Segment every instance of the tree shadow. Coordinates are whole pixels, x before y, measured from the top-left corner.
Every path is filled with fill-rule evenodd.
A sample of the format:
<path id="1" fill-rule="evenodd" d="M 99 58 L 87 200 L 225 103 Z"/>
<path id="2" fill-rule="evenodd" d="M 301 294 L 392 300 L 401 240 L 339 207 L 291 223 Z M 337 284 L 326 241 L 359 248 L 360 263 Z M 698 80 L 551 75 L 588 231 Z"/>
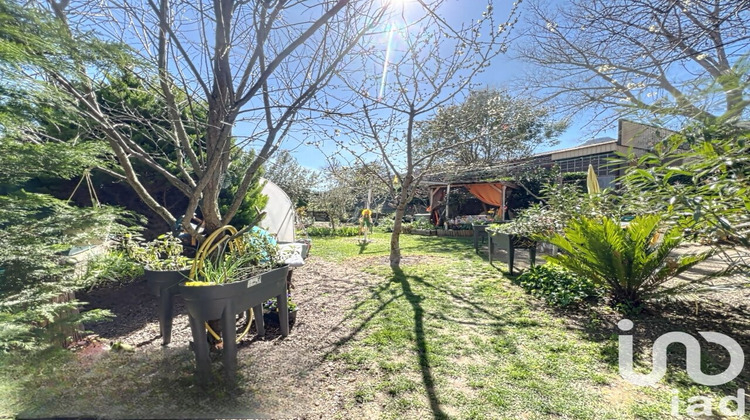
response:
<path id="1" fill-rule="evenodd" d="M 85 325 L 86 329 L 104 338 L 111 338 L 125 336 L 141 329 L 149 323 L 158 322 L 159 304 L 159 299 L 151 294 L 145 280 L 124 285 L 120 287 L 104 287 L 80 294 L 77 299 L 87 303 L 83 306 L 82 311 L 94 309 L 105 309 L 111 311 L 116 317 L 111 320 L 98 322 Z M 178 294 L 174 299 L 173 309 L 175 318 L 180 315 L 188 313 L 181 298 Z M 147 338 L 141 345 L 147 344 L 149 340 Z M 159 337 L 157 333 L 154 339 Z"/>
<path id="2" fill-rule="evenodd" d="M 377 298 L 381 303 L 375 310 L 366 317 L 349 333 L 335 342 L 331 348 L 321 356 L 321 361 L 324 361 L 339 349 L 353 339 L 358 334 L 374 319 L 376 315 L 383 311 L 391 303 L 404 296 L 404 293 L 392 295 L 389 299 L 384 300 L 381 294 L 390 287 L 389 283 L 380 284 L 372 293 L 368 298 L 362 299 L 350 310 L 350 314 L 357 314 L 365 303 L 372 299 Z M 342 323 L 346 322 L 345 319 Z"/>
<path id="3" fill-rule="evenodd" d="M 612 310 L 603 301 L 598 305 L 588 305 L 578 308 L 552 310 L 556 316 L 567 319 L 569 328 L 577 330 L 587 339 L 604 345 L 601 356 L 603 362 L 618 370 L 618 336 L 627 334 L 633 337 L 633 350 L 636 366 L 640 365 L 650 372 L 652 368 L 652 348 L 656 339 L 669 332 L 685 332 L 697 339 L 701 346 L 701 370 L 707 374 L 715 374 L 723 372 L 730 364 L 730 354 L 720 345 L 708 342 L 700 336 L 700 332 L 719 332 L 737 341 L 744 350 L 746 363 L 750 344 L 750 324 L 747 320 L 750 313 L 746 308 L 713 303 L 706 300 L 694 301 L 672 299 L 652 303 L 638 315 L 625 315 Z M 696 385 L 683 374 L 686 370 L 686 356 L 685 347 L 681 345 L 671 345 L 668 350 L 666 384 L 687 387 Z M 715 388 L 729 394 L 736 393 L 738 388 L 747 389 L 750 385 L 750 371 L 744 369 L 734 380 Z M 628 319 L 634 322 L 634 328 L 626 333 L 617 328 L 617 322 L 622 319 Z"/>
<path id="4" fill-rule="evenodd" d="M 370 242 L 370 240 L 359 239 L 358 244 L 359 249 L 358 254 L 363 254 L 367 248 Z"/>
<path id="5" fill-rule="evenodd" d="M 394 272 L 393 281 L 398 282 L 401 286 L 403 294 L 412 307 L 414 316 L 414 331 L 416 339 L 416 343 L 423 383 L 429 399 L 432 412 L 435 419 L 445 419 L 449 416 L 442 410 L 435 388 L 435 381 L 429 359 L 424 327 L 424 318 L 425 312 L 421 303 L 423 299 L 420 295 L 415 294 L 411 288 L 410 279 L 417 281 L 421 281 L 421 279 L 415 276 L 406 276 L 404 272 L 399 268 L 394 268 Z"/>

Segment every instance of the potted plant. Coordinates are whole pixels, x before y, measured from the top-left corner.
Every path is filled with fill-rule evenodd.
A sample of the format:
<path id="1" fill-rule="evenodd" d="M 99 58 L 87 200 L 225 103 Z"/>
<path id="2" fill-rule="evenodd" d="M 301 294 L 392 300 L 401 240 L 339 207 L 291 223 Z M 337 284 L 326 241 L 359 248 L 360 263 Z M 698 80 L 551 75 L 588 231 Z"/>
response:
<path id="1" fill-rule="evenodd" d="M 179 239 L 169 234 L 163 234 L 154 240 L 141 245 L 135 244 L 131 237 L 126 236 L 126 250 L 132 258 L 144 265 L 144 275 L 151 293 L 159 299 L 159 307 L 158 314 L 163 346 L 169 344 L 171 340 L 171 335 L 173 315 L 173 297 L 179 293 L 177 285 L 186 280 L 190 270 L 190 259 L 182 255 L 182 245 Z"/>
<path id="2" fill-rule="evenodd" d="M 266 320 L 272 324 L 279 324 L 279 310 L 277 302 L 277 299 L 269 299 L 263 303 L 264 320 Z M 289 316 L 289 322 L 291 326 L 295 322 L 298 306 L 293 300 L 290 293 L 287 293 L 287 305 Z"/>
<path id="3" fill-rule="evenodd" d="M 220 320 L 221 338 L 223 343 L 225 374 L 232 379 L 236 368 L 236 340 L 235 331 L 236 315 L 252 308 L 256 319 L 256 325 L 259 335 L 264 335 L 262 303 L 275 296 L 279 308 L 281 333 L 285 337 L 289 332 L 286 280 L 289 266 L 280 264 L 276 241 L 262 229 L 255 228 L 239 237 L 235 228 L 226 226 L 207 238 L 199 249 L 191 280 L 178 286 L 188 311 L 193 338 L 193 350 L 195 351 L 199 377 L 206 378 L 210 369 L 209 351 L 207 337 L 207 322 Z M 236 238 L 229 243 L 227 233 Z"/>

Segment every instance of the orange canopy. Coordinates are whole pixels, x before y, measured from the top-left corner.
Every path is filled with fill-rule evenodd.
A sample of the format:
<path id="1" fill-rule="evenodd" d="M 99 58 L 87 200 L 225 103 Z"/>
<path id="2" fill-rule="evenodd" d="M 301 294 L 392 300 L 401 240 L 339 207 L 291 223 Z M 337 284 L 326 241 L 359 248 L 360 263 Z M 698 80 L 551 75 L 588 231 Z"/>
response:
<path id="1" fill-rule="evenodd" d="M 502 208 L 504 205 L 503 198 L 503 184 L 498 183 L 496 184 L 488 183 L 486 184 L 468 184 L 464 186 L 469 190 L 469 192 L 483 202 L 489 205 Z"/>

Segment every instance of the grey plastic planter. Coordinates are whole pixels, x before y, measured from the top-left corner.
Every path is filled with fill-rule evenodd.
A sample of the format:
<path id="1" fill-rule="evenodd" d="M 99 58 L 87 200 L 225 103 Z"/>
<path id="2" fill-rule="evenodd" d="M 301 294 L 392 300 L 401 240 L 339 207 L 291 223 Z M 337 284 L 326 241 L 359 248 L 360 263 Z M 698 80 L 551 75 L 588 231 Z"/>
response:
<path id="1" fill-rule="evenodd" d="M 159 298 L 158 307 L 158 315 L 161 337 L 162 335 L 162 345 L 168 345 L 171 341 L 171 335 L 173 320 L 173 306 L 174 296 L 179 294 L 178 284 L 185 281 L 189 275 L 190 269 L 178 271 L 156 271 L 145 268 L 144 272 L 149 290 L 153 295 Z"/>
<path id="2" fill-rule="evenodd" d="M 259 336 L 264 334 L 262 303 L 271 298 L 276 297 L 280 315 L 280 328 L 283 336 L 289 335 L 289 321 L 286 285 L 288 266 L 284 266 L 253 277 L 226 284 L 206 286 L 186 286 L 182 283 L 177 287 L 185 302 L 189 315 L 189 319 L 193 337 L 193 349 L 196 355 L 196 362 L 198 374 L 201 380 L 207 380 L 210 369 L 209 349 L 206 330 L 204 323 L 211 320 L 221 319 L 225 373 L 229 380 L 233 379 L 236 371 L 237 357 L 235 326 L 236 315 L 252 307 L 254 313 L 256 325 Z"/>
<path id="3" fill-rule="evenodd" d="M 517 249 L 528 249 L 530 256 L 530 262 L 531 266 L 535 265 L 536 250 L 537 242 L 522 236 L 496 232 L 488 232 L 489 243 L 488 246 L 488 258 L 491 265 L 493 262 L 493 255 L 495 246 L 505 250 L 508 252 L 508 258 L 509 274 L 513 275 L 513 270 L 515 251 Z"/>

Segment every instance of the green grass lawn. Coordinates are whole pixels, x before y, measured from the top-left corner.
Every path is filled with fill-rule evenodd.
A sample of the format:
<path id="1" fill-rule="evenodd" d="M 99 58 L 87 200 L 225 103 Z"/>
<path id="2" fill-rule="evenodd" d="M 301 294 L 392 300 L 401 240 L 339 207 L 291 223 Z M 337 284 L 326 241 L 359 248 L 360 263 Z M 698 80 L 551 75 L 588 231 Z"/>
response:
<path id="1" fill-rule="evenodd" d="M 553 310 L 521 290 L 481 256 L 475 254 L 471 238 L 451 238 L 402 235 L 403 269 L 395 274 L 387 265 L 389 235 L 375 232 L 369 245 L 359 246 L 356 238 L 313 238 L 312 255 L 365 271 L 374 277 L 371 288 L 359 298 L 347 317 L 351 332 L 324 358 L 337 366 L 338 382 L 352 384 L 341 388 L 344 409 L 330 413 L 331 418 L 393 418 L 527 419 L 544 418 L 594 419 L 669 418 L 673 388 L 679 392 L 683 413 L 687 397 L 698 395 L 716 396 L 708 389 L 694 386 L 681 369 L 675 369 L 655 388 L 638 388 L 622 380 L 617 371 L 617 333 L 600 321 L 601 309 L 573 317 L 569 313 Z M 104 406 L 109 416 L 144 417 L 158 409 L 181 418 L 215 411 L 217 416 L 251 412 L 252 404 L 245 398 L 236 398 L 221 387 L 200 390 L 192 380 L 193 358 L 188 349 L 166 349 L 162 352 L 111 353 L 88 366 L 82 366 L 75 356 L 61 351 L 33 356 L 0 355 L 0 418 L 17 414 L 54 413 L 73 398 L 83 414 L 96 416 Z"/>
<path id="2" fill-rule="evenodd" d="M 353 322 L 358 332 L 351 341 L 342 344 L 341 351 L 329 357 L 333 360 L 342 361 L 353 371 L 366 371 L 369 379 L 359 384 L 350 403 L 353 409 L 387 418 L 573 418 L 577 419 L 632 418 L 670 418 L 671 389 L 677 389 L 682 397 L 682 412 L 688 395 L 713 395 L 710 390 L 693 387 L 689 381 L 675 380 L 655 388 L 637 388 L 621 379 L 617 371 L 617 336 L 594 339 L 577 327 L 563 314 L 552 311 L 514 285 L 500 272 L 475 253 L 470 239 L 401 235 L 403 256 L 422 255 L 414 264 L 406 264 L 395 274 L 385 265 L 366 266 L 365 271 L 382 276 L 383 282 L 353 310 Z M 353 264 L 357 259 L 388 255 L 388 235 L 375 233 L 373 243 L 362 249 L 343 239 L 314 239 L 314 255 Z M 589 323 L 596 324 L 596 315 L 592 314 Z"/>

